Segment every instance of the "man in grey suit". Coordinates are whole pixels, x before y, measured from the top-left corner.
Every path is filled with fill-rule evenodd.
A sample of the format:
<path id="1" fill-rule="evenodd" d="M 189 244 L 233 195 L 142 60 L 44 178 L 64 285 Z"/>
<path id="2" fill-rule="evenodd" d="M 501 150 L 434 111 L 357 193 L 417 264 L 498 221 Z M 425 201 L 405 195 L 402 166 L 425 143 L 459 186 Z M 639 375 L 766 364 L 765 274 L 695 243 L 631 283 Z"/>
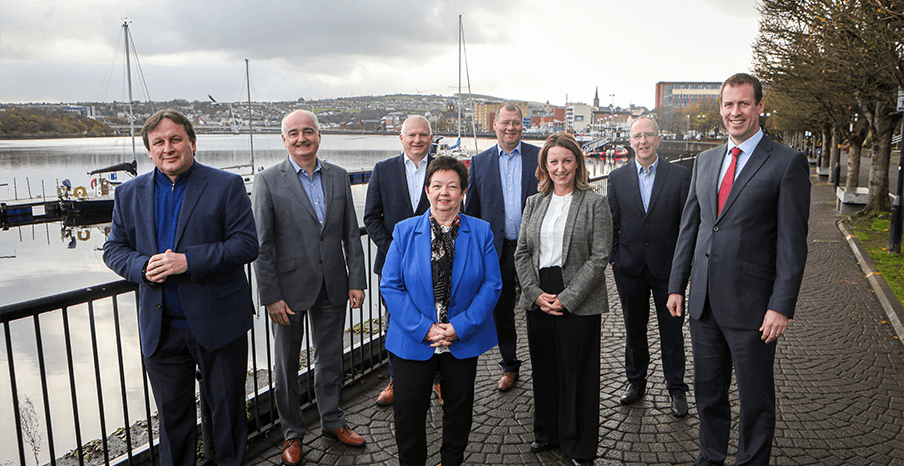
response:
<path id="1" fill-rule="evenodd" d="M 635 154 L 634 160 L 610 173 L 608 180 L 607 196 L 613 221 L 613 239 L 610 261 L 621 301 L 626 333 L 625 370 L 629 385 L 620 399 L 621 404 L 628 405 L 638 401 L 645 393 L 650 355 L 647 336 L 650 311 L 650 297 L 652 294 L 658 324 L 663 370 L 671 401 L 671 412 L 678 417 L 686 416 L 688 411 L 686 396 L 688 385 L 684 382 L 685 358 L 682 317 L 672 317 L 667 308 L 669 274 L 677 240 L 682 210 L 688 195 L 690 171 L 679 165 L 674 165 L 657 155 L 660 140 L 658 123 L 649 117 L 640 117 L 631 124 L 630 142 Z"/>
<path id="2" fill-rule="evenodd" d="M 808 162 L 803 154 L 769 139 L 759 127 L 759 116 L 763 111 L 762 86 L 755 77 L 740 73 L 723 82 L 721 93 L 721 116 L 730 136 L 728 143 L 700 154 L 695 162 L 688 199 L 682 217 L 681 227 L 670 278 L 668 308 L 673 315 L 682 315 L 684 292 L 689 279 L 691 283 L 687 303 L 694 356 L 695 399 L 700 419 L 699 438 L 701 449 L 696 465 L 722 465 L 726 457 L 731 423 L 729 392 L 734 367 L 740 400 L 739 438 L 736 464 L 769 465 L 775 425 L 775 392 L 773 368 L 777 342 L 794 313 L 806 260 L 810 190 Z"/>
<path id="3" fill-rule="evenodd" d="M 298 375 L 300 346 L 304 335 L 304 315 L 310 319 L 315 353 L 314 387 L 324 435 L 350 446 L 364 446 L 365 440 L 347 427 L 343 413 L 338 406 L 343 373 L 343 330 L 346 302 L 350 300 L 353 308 L 362 307 L 366 285 L 363 250 L 347 171 L 317 158 L 321 137 L 319 123 L 313 113 L 297 109 L 282 120 L 282 139 L 289 153 L 286 160 L 257 174 L 254 181 L 252 203 L 261 252 L 254 266 L 261 298 L 273 323 L 275 343 L 275 399 L 285 439 L 282 456 L 283 462 L 291 466 L 302 463 L 301 445 L 306 429 L 300 408 Z"/>

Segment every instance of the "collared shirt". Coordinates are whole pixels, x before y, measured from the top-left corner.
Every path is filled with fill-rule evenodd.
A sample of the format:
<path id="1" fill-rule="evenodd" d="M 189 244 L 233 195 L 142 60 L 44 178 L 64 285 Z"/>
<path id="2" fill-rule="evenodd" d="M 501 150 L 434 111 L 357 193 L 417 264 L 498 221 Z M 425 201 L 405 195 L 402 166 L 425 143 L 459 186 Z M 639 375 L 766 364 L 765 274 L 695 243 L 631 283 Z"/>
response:
<path id="1" fill-rule="evenodd" d="M 416 211 L 420 200 L 424 191 L 424 185 L 427 163 L 427 156 L 424 156 L 422 160 L 416 164 L 406 155 L 404 155 L 404 161 L 409 195 L 412 208 L 412 211 Z"/>
<path id="2" fill-rule="evenodd" d="M 642 198 L 644 210 L 646 213 L 648 211 L 652 188 L 654 184 L 659 158 L 657 157 L 655 161 L 647 168 L 643 167 L 635 158 L 635 166 L 638 172 L 638 178 L 640 193 Z"/>
<path id="3" fill-rule="evenodd" d="M 188 179 L 194 168 L 194 164 L 184 173 L 180 174 L 174 182 L 158 169 L 155 169 L 154 219 L 157 238 L 157 252 L 163 254 L 166 250 L 175 250 L 175 237 L 178 220 L 187 186 Z M 178 284 L 176 280 L 167 280 L 163 282 L 164 300 L 164 314 L 167 318 L 167 324 L 179 328 L 190 329 L 178 294 Z M 186 262 L 189 266 L 187 255 Z M 190 267 L 186 272 L 190 271 Z"/>
<path id="4" fill-rule="evenodd" d="M 521 141 L 517 146 L 508 154 L 497 144 L 498 161 L 502 187 L 505 216 L 505 239 L 510 240 L 518 240 L 522 216 L 521 206 L 522 172 Z"/>
<path id="5" fill-rule="evenodd" d="M 541 224 L 540 237 L 540 248 L 539 267 L 542 268 L 558 266 L 563 266 L 562 261 L 563 243 L 565 227 L 572 199 L 573 191 L 565 196 L 558 196 L 552 193 L 546 214 Z"/>
<path id="6" fill-rule="evenodd" d="M 735 181 L 764 135 L 762 129 L 758 129 L 757 133 L 740 144 L 736 146 L 729 136 L 727 144 L 727 149 L 724 156 L 718 180 L 717 187 L 721 186 L 721 182 L 725 175 L 731 162 L 732 157 L 731 153 L 731 149 L 738 146 L 741 150 L 737 160 L 734 179 Z"/>
<path id="7" fill-rule="evenodd" d="M 313 207 L 318 220 L 322 226 L 325 216 L 325 198 L 322 183 L 322 166 L 320 160 L 316 158 L 316 166 L 312 176 L 309 177 L 307 171 L 299 166 L 290 156 L 288 158 L 294 168 L 304 190 Z"/>

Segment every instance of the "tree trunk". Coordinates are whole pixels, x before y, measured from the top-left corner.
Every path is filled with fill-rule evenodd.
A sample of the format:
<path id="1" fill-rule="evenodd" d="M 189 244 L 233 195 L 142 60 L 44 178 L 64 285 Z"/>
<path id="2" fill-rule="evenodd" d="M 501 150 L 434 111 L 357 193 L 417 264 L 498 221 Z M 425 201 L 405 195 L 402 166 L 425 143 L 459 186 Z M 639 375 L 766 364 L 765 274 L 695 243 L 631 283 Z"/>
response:
<path id="1" fill-rule="evenodd" d="M 891 151 L 891 141 L 895 128 L 901 117 L 895 110 L 895 101 L 882 99 L 876 102 L 871 120 L 874 137 L 873 150 L 869 182 L 869 193 L 864 211 L 890 211 L 889 194 L 889 167 Z"/>
<path id="2" fill-rule="evenodd" d="M 840 130 L 837 124 L 833 124 L 831 128 L 831 144 L 829 150 L 829 183 L 835 183 L 835 167 L 839 164 L 840 158 L 839 150 Z"/>
<path id="3" fill-rule="evenodd" d="M 828 168 L 829 164 L 829 155 L 828 151 L 829 142 L 827 133 L 830 131 L 830 127 L 826 126 L 821 133 L 822 138 L 821 139 L 822 144 L 820 150 L 819 167 L 824 169 Z"/>
<path id="4" fill-rule="evenodd" d="M 859 186 L 861 158 L 862 147 L 869 130 L 869 123 L 867 118 L 858 118 L 853 125 L 853 129 L 850 135 L 848 157 L 849 155 L 846 185 L 845 190 L 849 192 L 852 191 Z"/>

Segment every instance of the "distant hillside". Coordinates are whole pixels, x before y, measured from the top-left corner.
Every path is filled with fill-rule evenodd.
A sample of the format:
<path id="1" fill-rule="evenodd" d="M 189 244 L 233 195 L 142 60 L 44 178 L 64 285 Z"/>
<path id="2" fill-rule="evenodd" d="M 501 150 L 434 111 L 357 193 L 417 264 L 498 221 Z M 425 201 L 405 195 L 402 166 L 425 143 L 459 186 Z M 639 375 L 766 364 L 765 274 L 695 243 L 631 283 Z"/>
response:
<path id="1" fill-rule="evenodd" d="M 76 115 L 58 110 L 50 110 L 23 107 L 0 109 L 0 138 L 12 138 L 54 137 L 65 136 L 97 136 L 112 135 L 115 131 L 105 123 L 80 115 Z"/>

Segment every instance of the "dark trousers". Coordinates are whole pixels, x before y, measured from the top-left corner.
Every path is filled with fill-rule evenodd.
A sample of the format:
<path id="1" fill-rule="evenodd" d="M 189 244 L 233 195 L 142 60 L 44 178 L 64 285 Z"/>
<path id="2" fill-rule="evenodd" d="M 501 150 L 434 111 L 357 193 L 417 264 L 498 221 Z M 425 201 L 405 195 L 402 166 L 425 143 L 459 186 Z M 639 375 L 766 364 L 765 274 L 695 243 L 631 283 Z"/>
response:
<path id="1" fill-rule="evenodd" d="M 731 427 L 731 411 L 729 395 L 733 366 L 737 381 L 740 403 L 739 437 L 736 465 L 769 465 L 775 426 L 775 395 L 773 370 L 776 342 L 766 344 L 761 339 L 762 332 L 755 330 L 726 328 L 717 324 L 707 299 L 701 319 L 691 319 L 690 326 L 694 356 L 695 401 L 700 419 L 699 436 L 701 450 L 695 465 L 722 465 L 726 457 Z"/>
<path id="2" fill-rule="evenodd" d="M 646 265 L 639 276 L 628 276 L 618 271 L 617 267 L 612 267 L 622 307 L 626 333 L 625 368 L 628 381 L 633 385 L 645 387 L 650 359 L 649 345 L 647 336 L 650 311 L 650 295 L 652 294 L 658 324 L 664 376 L 669 391 L 688 391 L 689 387 L 684 381 L 686 361 L 682 329 L 684 317 L 672 317 L 666 306 L 668 298 L 668 280 L 655 280 L 650 273 Z"/>
<path id="3" fill-rule="evenodd" d="M 534 399 L 534 440 L 560 445 L 563 452 L 572 459 L 587 460 L 595 458 L 599 441 L 600 363 L 600 336 L 601 316 L 576 316 L 567 312 L 562 316 L 552 316 L 539 310 L 527 311 L 527 331 L 531 362 Z"/>
<path id="4" fill-rule="evenodd" d="M 144 358 L 158 411 L 160 426 L 160 465 L 190 466 L 196 463 L 197 430 L 196 425 L 195 375 L 196 365 L 202 376 L 203 392 L 211 411 L 216 461 L 221 466 L 242 465 L 247 437 L 247 426 L 245 404 L 245 386 L 248 352 L 246 335 L 216 350 L 205 350 L 196 340 L 190 330 L 171 327 L 164 327 L 159 346 L 153 354 Z"/>
<path id="5" fill-rule="evenodd" d="M 394 366 L 394 424 L 400 465 L 425 465 L 427 458 L 426 420 L 431 397 L 431 385 L 438 370 L 442 374 L 443 406 L 443 438 L 440 452 L 442 465 L 455 466 L 462 464 L 472 423 L 475 382 L 478 357 L 458 360 L 449 352 L 434 356 L 425 361 L 408 360 L 389 353 Z"/>
<path id="6" fill-rule="evenodd" d="M 498 345 L 502 359 L 499 363 L 504 372 L 517 372 L 522 362 L 516 355 L 517 337 L 515 322 L 514 309 L 516 302 L 516 274 L 514 260 L 514 253 L 516 246 L 504 240 L 500 257 L 500 268 L 503 284 L 500 296 L 494 309 L 493 315 L 498 341 Z"/>

